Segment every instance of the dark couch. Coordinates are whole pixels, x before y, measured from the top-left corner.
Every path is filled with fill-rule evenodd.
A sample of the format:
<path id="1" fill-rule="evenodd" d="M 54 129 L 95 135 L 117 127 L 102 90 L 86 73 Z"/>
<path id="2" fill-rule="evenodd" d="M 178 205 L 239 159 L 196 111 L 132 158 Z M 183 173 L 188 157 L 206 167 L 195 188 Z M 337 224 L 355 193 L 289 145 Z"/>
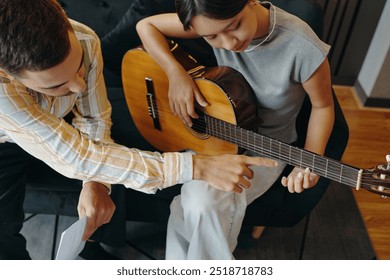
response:
<path id="1" fill-rule="evenodd" d="M 102 40 L 102 49 L 105 62 L 105 75 L 109 97 L 113 107 L 113 138 L 118 142 L 125 145 L 149 150 L 154 148 L 145 142 L 136 129 L 129 113 L 123 105 L 125 101 L 121 84 L 120 71 L 121 60 L 126 50 L 136 47 L 140 42 L 135 32 L 135 22 L 145 16 L 157 13 L 174 11 L 173 0 L 82 0 L 78 1 L 64 0 L 61 3 L 71 18 L 87 24 L 95 30 Z M 248 225 L 291 226 L 295 224 L 308 214 L 325 192 L 329 183 L 327 179 L 321 178 L 316 187 L 301 194 L 290 194 L 279 183 L 274 186 L 264 195 L 248 207 L 247 213 L 244 223 Z M 29 213 L 41 213 L 67 215 L 77 215 L 76 207 L 81 186 L 80 181 L 65 178 L 49 168 L 43 162 L 37 162 L 32 168 L 27 186 L 25 202 L 25 211 Z M 166 222 L 169 212 L 169 204 L 173 197 L 180 192 L 180 186 L 169 188 L 163 191 L 159 191 L 157 195 L 148 195 L 132 190 L 124 190 L 123 186 L 113 186 L 113 199 L 128 206 L 126 210 L 118 210 L 114 218 L 119 220 L 125 217 L 130 220 Z M 322 29 L 322 12 L 320 6 L 311 0 L 272 0 L 275 4 L 307 21 L 319 35 Z M 326 156 L 339 160 L 344 152 L 348 139 L 348 127 L 336 98 L 336 120 L 332 135 L 326 150 Z M 209 66 L 215 64 L 215 60 L 209 47 L 201 40 L 179 41 L 181 45 L 203 64 Z M 300 133 L 299 146 L 303 145 L 306 127 L 310 110 L 310 102 L 306 100 L 300 114 L 297 126 Z M 115 124 L 124 121 L 128 123 L 128 130 L 120 132 Z M 131 7 L 139 2 L 136 9 Z"/>

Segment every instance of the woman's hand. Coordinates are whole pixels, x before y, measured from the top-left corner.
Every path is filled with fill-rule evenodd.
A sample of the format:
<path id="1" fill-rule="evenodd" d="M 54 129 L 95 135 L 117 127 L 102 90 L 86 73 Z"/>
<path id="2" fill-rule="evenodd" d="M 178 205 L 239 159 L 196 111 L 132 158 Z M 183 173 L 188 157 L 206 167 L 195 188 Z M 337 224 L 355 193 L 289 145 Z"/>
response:
<path id="1" fill-rule="evenodd" d="M 192 125 L 192 120 L 199 117 L 195 111 L 194 100 L 200 105 L 204 107 L 208 105 L 207 101 L 204 98 L 197 87 L 192 77 L 182 68 L 178 68 L 176 73 L 171 74 L 169 80 L 169 88 L 168 95 L 170 108 L 174 115 L 176 115 L 187 125 L 191 127 Z"/>
<path id="2" fill-rule="evenodd" d="M 304 170 L 300 168 L 296 167 L 292 170 L 292 171 L 287 178 L 285 177 L 282 178 L 281 182 L 284 187 L 287 187 L 290 193 L 300 193 L 304 190 L 312 187 L 316 185 L 319 179 L 319 176 L 315 174 L 310 172 L 309 167 Z"/>

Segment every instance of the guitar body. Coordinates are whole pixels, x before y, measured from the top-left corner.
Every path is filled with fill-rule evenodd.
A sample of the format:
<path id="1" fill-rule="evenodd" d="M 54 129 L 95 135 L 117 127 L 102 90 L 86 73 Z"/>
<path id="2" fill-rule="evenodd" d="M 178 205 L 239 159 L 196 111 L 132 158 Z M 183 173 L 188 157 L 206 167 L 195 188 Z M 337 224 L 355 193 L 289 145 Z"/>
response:
<path id="1" fill-rule="evenodd" d="M 143 48 L 129 50 L 125 55 L 122 64 L 122 77 L 126 101 L 130 112 L 136 126 L 143 137 L 153 146 L 160 151 L 166 152 L 181 151 L 190 149 L 200 154 L 206 154 L 239 153 L 238 145 L 213 137 L 184 125 L 180 118 L 174 115 L 170 110 L 168 96 L 168 80 L 165 73 Z M 228 67 L 215 67 L 205 68 L 199 65 L 189 56 L 184 53 L 177 54 L 173 52 L 177 58 L 189 72 L 193 71 L 199 76 L 194 78 L 196 84 L 209 104 L 206 108 L 202 109 L 197 113 L 205 114 L 251 130 L 256 119 L 256 108 L 252 90 L 240 73 Z M 201 75 L 195 71 L 201 71 Z"/>

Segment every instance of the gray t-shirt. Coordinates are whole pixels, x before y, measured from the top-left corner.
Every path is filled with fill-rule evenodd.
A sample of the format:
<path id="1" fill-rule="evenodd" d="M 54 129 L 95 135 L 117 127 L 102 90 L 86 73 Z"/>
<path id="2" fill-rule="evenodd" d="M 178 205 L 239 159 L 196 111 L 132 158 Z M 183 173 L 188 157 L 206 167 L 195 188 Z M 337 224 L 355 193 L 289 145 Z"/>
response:
<path id="1" fill-rule="evenodd" d="M 295 127 L 296 119 L 303 102 L 306 93 L 301 84 L 307 80 L 324 61 L 329 51 L 330 46 L 321 41 L 307 24 L 297 17 L 286 12 L 268 3 L 262 4 L 270 9 L 270 33 L 265 42 L 261 43 L 265 38 L 255 39 L 245 52 L 237 53 L 221 49 L 213 49 L 219 66 L 229 66 L 242 73 L 251 86 L 257 98 L 258 116 L 264 121 L 259 125 L 258 132 L 264 135 L 289 143 L 296 141 L 297 135 Z"/>

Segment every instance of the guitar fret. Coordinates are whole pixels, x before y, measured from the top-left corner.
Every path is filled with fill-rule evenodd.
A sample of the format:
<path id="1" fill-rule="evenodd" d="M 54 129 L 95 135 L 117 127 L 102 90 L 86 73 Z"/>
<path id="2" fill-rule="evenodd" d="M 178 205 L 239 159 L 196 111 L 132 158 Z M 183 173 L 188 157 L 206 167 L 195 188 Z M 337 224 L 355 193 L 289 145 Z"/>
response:
<path id="1" fill-rule="evenodd" d="M 205 133 L 211 135 L 211 133 L 213 125 L 213 119 L 210 119 L 205 117 L 206 128 L 205 129 Z M 211 130 L 210 128 L 211 126 Z"/>
<path id="2" fill-rule="evenodd" d="M 240 128 L 238 128 L 238 137 L 237 135 L 238 139 L 238 140 L 236 141 L 240 143 L 240 147 L 242 147 L 242 143 L 241 145 L 242 141 L 242 138 L 243 140 L 242 135 L 242 129 Z"/>
<path id="3" fill-rule="evenodd" d="M 238 128 L 240 129 L 240 142 L 244 142 L 243 131 L 243 129 L 242 128 Z"/>
<path id="4" fill-rule="evenodd" d="M 235 137 L 236 140 L 238 136 L 237 134 L 237 130 L 234 130 L 235 132 L 234 131 Z"/>
<path id="5" fill-rule="evenodd" d="M 268 139 L 268 148 L 269 146 L 268 150 L 270 151 L 270 156 L 274 158 L 275 158 L 274 153 L 272 149 L 272 144 L 273 140 L 272 139 Z"/>
<path id="6" fill-rule="evenodd" d="M 262 154 L 265 155 L 263 142 L 263 138 L 265 137 L 261 136 L 260 140 L 261 138 L 261 145 L 260 143 Z"/>
<path id="7" fill-rule="evenodd" d="M 237 142 L 237 129 L 231 130 L 230 128 L 229 131 L 231 139 L 234 139 L 232 140 Z M 229 129 L 229 125 L 225 125 L 228 127 Z"/>
<path id="8" fill-rule="evenodd" d="M 215 122 L 214 124 L 214 128 L 217 133 L 217 135 L 220 135 L 219 126 L 220 128 L 220 123 L 219 122 Z M 225 138 L 226 140 L 228 136 L 226 134 Z"/>
<path id="9" fill-rule="evenodd" d="M 215 128 L 219 135 L 220 133 L 221 135 L 221 130 L 222 128 L 221 127 L 222 123 L 218 122 L 217 121 Z M 227 139 L 230 139 L 228 137 L 230 136 L 226 133 L 227 135 Z"/>
<path id="10" fill-rule="evenodd" d="M 245 148 L 247 148 L 247 146 L 249 142 L 248 143 L 249 136 L 249 132 L 247 130 L 243 130 L 243 131 L 245 135 L 245 141 L 243 136 L 243 141 L 245 144 Z"/>
<path id="11" fill-rule="evenodd" d="M 218 136 L 217 125 L 217 124 L 213 119 L 212 126 L 212 131 L 216 131 Z"/>
<path id="12" fill-rule="evenodd" d="M 265 140 L 264 142 L 265 150 L 269 151 L 268 152 L 268 156 L 272 157 L 272 154 L 270 142 L 272 140 L 265 138 L 264 139 Z"/>
<path id="13" fill-rule="evenodd" d="M 247 142 L 249 144 L 250 143 L 249 139 L 249 135 L 250 135 L 248 131 L 246 132 L 247 138 L 246 144 Z"/>
<path id="14" fill-rule="evenodd" d="M 246 148 L 247 150 L 248 148 L 248 142 L 249 144 L 248 139 L 248 130 L 247 132 L 244 128 L 242 131 L 244 135 L 243 135 L 242 139 L 243 143 L 242 147 Z"/>
<path id="15" fill-rule="evenodd" d="M 326 162 L 325 175 L 323 176 L 327 177 L 328 173 L 328 159 L 326 159 Z"/>
<path id="16" fill-rule="evenodd" d="M 315 168 L 315 160 L 316 156 L 317 155 L 313 154 L 312 161 L 312 167 L 311 168 L 312 172 L 316 173 L 315 172 L 314 170 Z"/>
<path id="17" fill-rule="evenodd" d="M 211 135 L 212 130 L 213 132 L 212 126 L 213 128 L 213 119 L 207 118 L 205 118 L 206 125 L 206 129 L 205 130 L 207 134 Z"/>
<path id="18" fill-rule="evenodd" d="M 303 150 L 300 150 L 300 168 L 302 168 L 302 162 L 303 154 Z"/>

